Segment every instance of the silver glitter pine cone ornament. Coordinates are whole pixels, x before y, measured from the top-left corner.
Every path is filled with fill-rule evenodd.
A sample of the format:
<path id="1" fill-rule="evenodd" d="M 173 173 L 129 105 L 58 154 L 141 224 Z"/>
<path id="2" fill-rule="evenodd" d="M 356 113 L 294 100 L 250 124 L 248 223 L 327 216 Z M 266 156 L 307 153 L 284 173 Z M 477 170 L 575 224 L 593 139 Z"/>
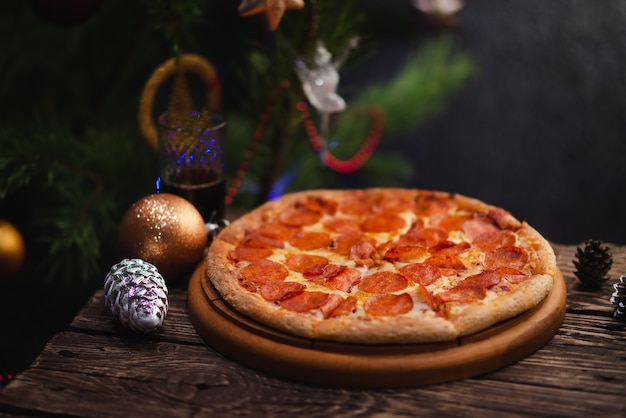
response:
<path id="1" fill-rule="evenodd" d="M 614 312 L 614 316 L 621 319 L 626 320 L 626 275 L 621 275 L 618 282 L 613 284 L 614 289 L 615 289 L 611 296 L 610 301 L 615 307 Z"/>
<path id="2" fill-rule="evenodd" d="M 608 246 L 603 245 L 601 241 L 591 239 L 584 242 L 584 248 L 577 248 L 576 257 L 573 262 L 577 270 L 573 274 L 585 285 L 590 288 L 599 289 L 608 278 L 606 276 L 612 266 L 613 261 L 612 254 Z"/>
<path id="3" fill-rule="evenodd" d="M 161 327 L 168 310 L 168 290 L 164 279 L 156 267 L 152 264 L 140 259 L 125 259 L 112 266 L 105 279 L 104 288 L 104 299 L 113 316 L 125 327 L 137 332 L 144 333 L 152 332 Z"/>

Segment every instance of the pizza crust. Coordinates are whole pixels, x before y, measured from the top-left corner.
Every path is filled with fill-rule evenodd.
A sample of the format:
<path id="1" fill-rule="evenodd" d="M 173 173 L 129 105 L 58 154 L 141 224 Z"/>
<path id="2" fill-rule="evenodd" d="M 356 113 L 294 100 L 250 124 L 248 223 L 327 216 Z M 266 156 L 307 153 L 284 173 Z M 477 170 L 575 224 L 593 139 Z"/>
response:
<path id="1" fill-rule="evenodd" d="M 400 343 L 423 343 L 449 341 L 478 332 L 537 306 L 550 292 L 556 273 L 556 258 L 550 245 L 537 231 L 525 222 L 520 222 L 507 212 L 501 212 L 499 221 L 509 228 L 516 228 L 518 237 L 529 252 L 529 268 L 533 273 L 533 277 L 515 287 L 515 291 L 492 295 L 477 303 L 450 303 L 447 307 L 447 317 L 430 312 L 423 315 L 416 311 L 406 315 L 376 317 L 360 316 L 342 316 L 325 319 L 320 315 L 293 312 L 281 308 L 278 303 L 268 302 L 258 293 L 248 291 L 239 284 L 238 266 L 229 258 L 229 252 L 235 248 L 247 232 L 277 216 L 295 203 L 312 196 L 338 200 L 365 196 L 369 193 L 413 199 L 421 193 L 445 197 L 464 209 L 485 214 L 498 209 L 472 198 L 450 193 L 400 189 L 367 189 L 363 190 L 324 190 L 300 192 L 287 195 L 275 201 L 268 202 L 233 222 L 218 235 L 211 244 L 206 261 L 206 279 L 210 280 L 223 299 L 237 311 L 273 328 L 305 338 L 367 344 Z"/>
<path id="2" fill-rule="evenodd" d="M 491 299 L 484 303 L 459 305 L 450 308 L 450 320 L 458 337 L 467 336 L 483 330 L 493 325 L 514 317 L 535 307 L 548 295 L 552 287 L 553 278 L 546 275 L 540 275 L 521 284 L 514 292 L 503 294 Z"/>

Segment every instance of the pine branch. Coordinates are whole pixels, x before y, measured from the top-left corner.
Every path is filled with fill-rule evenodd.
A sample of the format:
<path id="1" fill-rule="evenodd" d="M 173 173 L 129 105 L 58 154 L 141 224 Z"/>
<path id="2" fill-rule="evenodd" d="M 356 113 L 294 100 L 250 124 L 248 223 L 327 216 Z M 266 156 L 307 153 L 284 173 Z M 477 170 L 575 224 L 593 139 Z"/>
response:
<path id="1" fill-rule="evenodd" d="M 117 226 L 123 213 L 139 197 L 148 193 L 157 174 L 156 156 L 145 149 L 145 144 L 120 132 L 105 134 L 92 133 L 82 139 L 75 138 L 66 128 L 52 127 L 39 127 L 17 133 L 13 128 L 0 129 L 0 148 L 6 150 L 0 162 L 0 190 L 3 200 L 10 201 L 12 206 L 24 208 L 12 214 L 24 234 L 29 254 L 37 260 L 27 264 L 24 274 L 44 281 L 53 280 L 63 283 L 86 283 L 100 279 L 100 271 L 117 258 Z M 136 173 L 129 179 L 128 172 Z"/>
<path id="2" fill-rule="evenodd" d="M 415 56 L 409 58 L 404 67 L 396 76 L 392 77 L 390 81 L 369 86 L 354 100 L 353 106 L 378 106 L 386 113 L 386 134 L 391 135 L 414 128 L 425 120 L 441 111 L 450 98 L 471 76 L 474 71 L 474 64 L 471 58 L 466 54 L 455 51 L 451 39 L 443 37 L 427 43 Z"/>

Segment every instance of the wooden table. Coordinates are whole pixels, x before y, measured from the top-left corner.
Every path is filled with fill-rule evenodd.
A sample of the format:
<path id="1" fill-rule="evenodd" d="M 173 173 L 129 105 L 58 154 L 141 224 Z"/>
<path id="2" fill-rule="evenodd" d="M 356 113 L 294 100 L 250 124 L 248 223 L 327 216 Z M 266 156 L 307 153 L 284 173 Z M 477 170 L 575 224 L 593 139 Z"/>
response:
<path id="1" fill-rule="evenodd" d="M 626 321 L 615 320 L 609 299 L 613 285 L 621 273 L 626 274 L 626 246 L 612 246 L 614 259 L 609 281 L 598 291 L 584 291 L 574 277 L 572 261 L 576 246 L 555 245 L 559 264 L 567 285 L 567 308 L 563 325 L 553 339 L 537 352 L 511 366 L 474 378 L 426 387 L 391 389 L 357 389 L 316 386 L 293 382 L 257 372 L 232 361 L 213 350 L 197 334 L 189 319 L 186 288 L 170 289 L 170 309 L 162 331 L 147 335 L 134 334 L 114 324 L 103 303 L 103 291 L 97 291 L 66 330 L 54 336 L 30 367 L 4 388 L 0 395 L 0 416 L 78 416 L 82 417 L 175 416 L 378 416 L 482 416 L 626 417 Z"/>

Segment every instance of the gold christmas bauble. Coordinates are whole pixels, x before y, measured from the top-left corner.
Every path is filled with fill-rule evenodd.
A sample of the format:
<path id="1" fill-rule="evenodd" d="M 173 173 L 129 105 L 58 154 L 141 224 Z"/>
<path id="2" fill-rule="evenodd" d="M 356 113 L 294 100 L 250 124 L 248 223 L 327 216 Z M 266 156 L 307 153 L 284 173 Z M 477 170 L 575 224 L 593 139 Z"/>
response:
<path id="1" fill-rule="evenodd" d="M 202 260 L 207 241 L 207 232 L 203 218 L 193 204 L 181 197 L 171 194 L 162 193 L 147 196 L 134 203 L 124 215 L 120 224 L 118 236 L 120 248 L 123 258 L 138 258 L 153 264 L 157 267 L 162 276 L 168 281 L 176 281 L 186 276 Z"/>
<path id="2" fill-rule="evenodd" d="M 0 281 L 11 278 L 16 275 L 23 263 L 25 255 L 25 247 L 23 239 L 17 228 L 12 224 L 4 219 L 0 219 Z"/>

